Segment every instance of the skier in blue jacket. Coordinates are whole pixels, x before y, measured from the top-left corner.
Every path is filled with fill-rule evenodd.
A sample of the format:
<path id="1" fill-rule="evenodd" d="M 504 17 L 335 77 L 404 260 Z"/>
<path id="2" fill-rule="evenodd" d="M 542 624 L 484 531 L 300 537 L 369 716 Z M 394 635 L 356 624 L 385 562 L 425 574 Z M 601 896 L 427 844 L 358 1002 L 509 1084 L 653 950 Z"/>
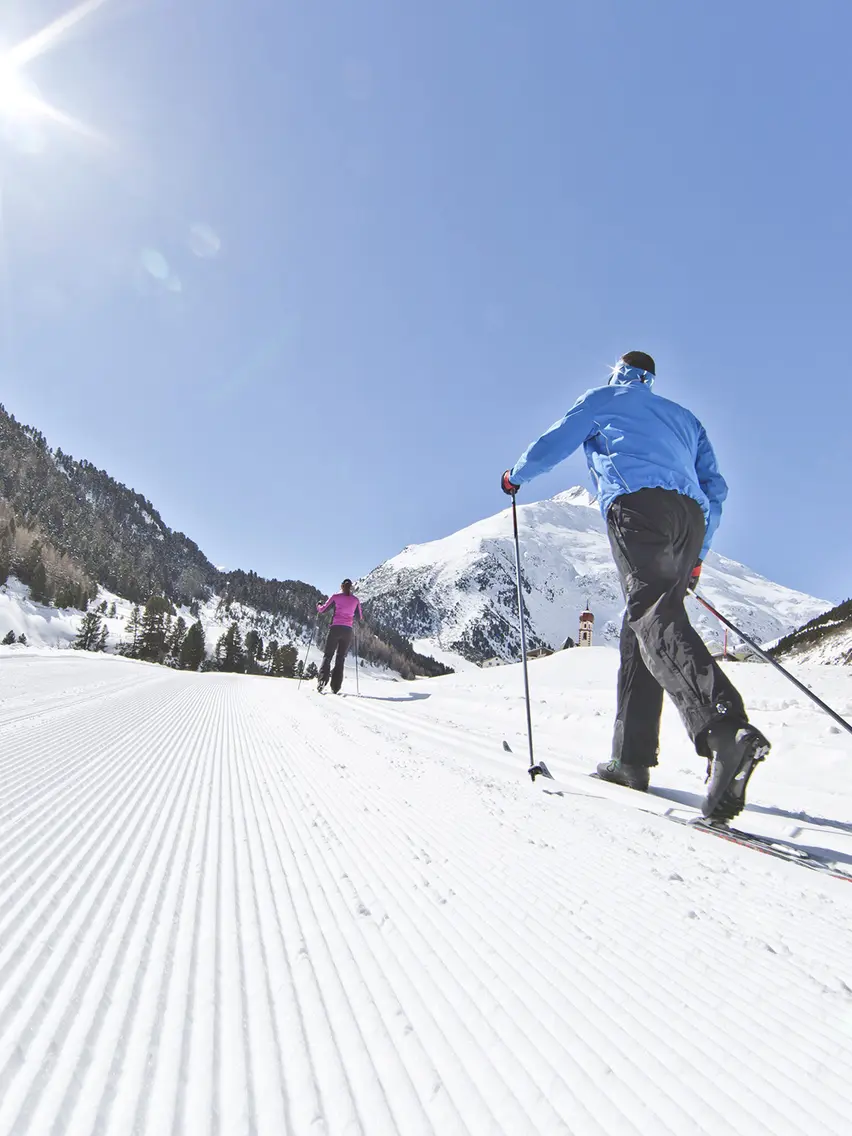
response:
<path id="1" fill-rule="evenodd" d="M 589 390 L 503 474 L 502 489 L 513 496 L 522 485 L 557 465 L 582 445 L 592 474 L 626 602 L 620 641 L 621 654 L 612 758 L 597 768 L 600 778 L 643 791 L 649 786 L 649 768 L 657 764 L 663 692 L 670 694 L 699 755 L 708 758 L 708 785 L 702 813 L 717 821 L 733 819 L 744 807 L 746 786 L 755 765 L 769 753 L 769 742 L 748 720 L 741 697 L 690 623 L 684 607 L 687 590 L 696 588 L 704 559 L 718 525 L 727 490 L 705 430 L 691 411 L 653 393 L 655 361 L 644 352 L 630 351 L 617 362 L 608 385 Z"/>

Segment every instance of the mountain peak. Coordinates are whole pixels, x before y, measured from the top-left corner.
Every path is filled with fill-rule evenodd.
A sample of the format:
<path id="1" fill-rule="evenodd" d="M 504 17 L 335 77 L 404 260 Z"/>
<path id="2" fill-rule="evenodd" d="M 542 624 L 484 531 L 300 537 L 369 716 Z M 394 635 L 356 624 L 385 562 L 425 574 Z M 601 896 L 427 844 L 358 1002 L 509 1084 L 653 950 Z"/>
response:
<path id="1" fill-rule="evenodd" d="M 552 499 L 556 503 L 591 507 L 597 509 L 597 498 L 588 491 L 585 487 L 577 485 L 555 495 Z"/>
<path id="2" fill-rule="evenodd" d="M 381 622 L 404 636 L 477 663 L 493 657 L 506 660 L 519 658 L 515 551 L 510 518 L 505 510 L 443 538 L 408 548 L 370 573 L 360 584 L 360 595 Z M 604 520 L 589 490 L 577 485 L 547 500 L 518 505 L 518 516 L 529 648 L 561 648 L 569 638 L 578 641 L 580 613 L 589 605 L 595 617 L 595 644 L 617 646 L 623 606 L 621 586 L 612 558 Z M 702 576 L 704 595 L 760 643 L 779 637 L 829 608 L 827 602 L 770 582 L 739 563 L 709 553 Z M 725 634 L 715 619 L 692 603 L 689 615 L 713 649 L 721 646 Z"/>

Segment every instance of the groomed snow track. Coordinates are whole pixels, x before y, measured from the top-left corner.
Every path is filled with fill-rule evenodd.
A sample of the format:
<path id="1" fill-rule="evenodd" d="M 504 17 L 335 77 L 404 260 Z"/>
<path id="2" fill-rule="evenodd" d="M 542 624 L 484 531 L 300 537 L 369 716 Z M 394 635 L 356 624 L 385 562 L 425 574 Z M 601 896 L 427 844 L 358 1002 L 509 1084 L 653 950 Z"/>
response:
<path id="1" fill-rule="evenodd" d="M 0 717 L 0 1136 L 241 1136 L 492 1134 L 847 1136 L 852 1114 L 852 887 L 593 802 L 549 802 L 507 773 L 509 759 L 480 732 L 416 717 L 416 701 L 321 698 L 294 683 L 218 675 L 183 675 L 122 660 L 24 655 L 3 659 Z M 411 688 L 374 683 L 400 697 Z"/>

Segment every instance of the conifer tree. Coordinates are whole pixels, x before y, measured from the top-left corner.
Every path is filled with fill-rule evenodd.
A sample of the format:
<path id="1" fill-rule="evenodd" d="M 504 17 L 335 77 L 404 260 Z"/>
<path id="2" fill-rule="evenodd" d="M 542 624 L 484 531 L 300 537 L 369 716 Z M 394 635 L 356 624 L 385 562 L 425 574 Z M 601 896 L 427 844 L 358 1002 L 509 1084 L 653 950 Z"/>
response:
<path id="1" fill-rule="evenodd" d="M 286 644 L 280 647 L 276 643 L 274 653 L 270 644 L 270 661 L 269 674 L 274 677 L 281 677 L 292 678 L 296 675 L 297 652 L 295 647 L 291 644 Z"/>
<path id="2" fill-rule="evenodd" d="M 102 630 L 100 614 L 96 611 L 85 613 L 73 646 L 75 649 L 92 651 L 105 649 L 105 637 L 103 641 L 103 647 L 100 646 Z"/>
<path id="3" fill-rule="evenodd" d="M 246 663 L 242 637 L 237 623 L 233 622 L 217 644 L 217 659 L 220 671 L 244 673 Z"/>
<path id="4" fill-rule="evenodd" d="M 171 630 L 168 643 L 168 661 L 170 666 L 178 666 L 181 648 L 186 634 L 186 623 L 182 616 L 178 616 Z"/>
<path id="5" fill-rule="evenodd" d="M 181 645 L 178 664 L 181 669 L 197 671 L 205 660 L 205 642 L 203 629 L 200 621 L 196 621 L 188 630 Z"/>
<path id="6" fill-rule="evenodd" d="M 258 673 L 257 659 L 262 655 L 263 649 L 263 643 L 262 639 L 256 630 L 253 628 L 246 633 L 245 641 L 246 671 L 251 674 Z"/>
<path id="7" fill-rule="evenodd" d="M 172 610 L 171 605 L 164 597 L 155 595 L 149 598 L 142 616 L 139 635 L 139 657 L 148 661 L 163 662 L 167 654 Z"/>
<path id="8" fill-rule="evenodd" d="M 130 637 L 130 641 L 122 644 L 122 653 L 132 658 L 139 658 L 139 639 L 141 623 L 140 609 L 137 603 L 133 606 L 131 614 L 125 626 L 125 631 Z"/>
<path id="9" fill-rule="evenodd" d="M 7 634 L 2 641 L 2 645 L 13 645 L 16 641 L 16 637 L 14 631 L 10 630 Z"/>

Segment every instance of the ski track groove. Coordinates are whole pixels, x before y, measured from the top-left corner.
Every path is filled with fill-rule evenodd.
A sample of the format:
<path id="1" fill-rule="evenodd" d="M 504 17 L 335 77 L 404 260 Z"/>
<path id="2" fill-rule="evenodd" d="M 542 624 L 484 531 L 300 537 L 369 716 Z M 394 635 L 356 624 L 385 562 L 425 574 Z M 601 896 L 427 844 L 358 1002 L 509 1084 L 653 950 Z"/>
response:
<path id="1" fill-rule="evenodd" d="M 482 1017 L 480 1011 L 475 1008 L 471 1010 L 473 1003 L 468 990 L 461 986 L 465 995 L 467 1023 L 461 1013 L 452 1009 L 450 997 L 446 989 L 447 984 L 446 968 L 435 952 L 434 946 L 420 937 L 413 919 L 403 915 L 405 905 L 403 901 L 395 918 L 406 917 L 408 925 L 408 940 L 403 944 L 408 950 L 416 943 L 418 954 L 433 958 L 431 970 L 438 972 L 439 978 L 433 972 L 427 979 L 433 984 L 433 989 L 449 1012 L 451 1019 L 455 1013 L 455 1020 L 451 1021 L 455 1034 L 466 1033 L 469 1039 L 476 1041 L 475 1035 L 479 1033 L 478 1043 L 489 1052 L 490 1061 L 498 1060 L 500 1072 L 514 1081 L 518 1081 L 518 1069 L 504 1060 L 510 1053 L 496 1054 L 494 1047 L 503 1041 L 496 1034 L 483 1040 L 482 1021 L 469 1020 Z M 496 1092 L 504 1108 L 518 1107 L 507 1096 L 499 1082 L 492 1084 L 486 1082 L 480 1090 L 482 1098 L 493 1099 Z M 518 1113 L 511 1131 L 535 1130 L 531 1116 Z M 361 847 L 360 852 L 373 862 L 376 870 L 388 876 L 388 866 L 375 862 L 367 849 Z M 541 1111 L 542 1101 L 534 1097 L 531 1103 L 534 1110 Z M 360 890 L 367 890 L 368 884 L 363 880 Z M 539 1050 L 536 1055 L 539 1060 L 544 1061 L 543 1055 Z M 480 1080 L 489 1075 L 480 1071 Z M 551 1115 L 548 1119 L 552 1125 L 556 1118 Z M 431 913 L 426 907 L 425 913 L 428 917 Z M 528 1037 L 526 1043 L 533 1044 Z M 428 980 L 422 977 L 421 982 Z"/>
<path id="2" fill-rule="evenodd" d="M 774 1109 L 773 1093 L 788 1086 L 789 1078 L 789 1066 L 783 1078 L 779 1077 L 775 1084 L 766 1086 L 764 1108 Z M 826 1114 L 823 1121 L 830 1126 L 826 1131 L 844 1132 L 846 1123 L 841 1117 L 831 1118 Z M 808 1078 L 814 1073 L 813 1063 L 808 1061 L 798 1082 L 804 1091 L 808 1086 Z M 594 984 L 601 985 L 613 981 L 604 972 L 589 976 L 594 990 Z M 776 1113 L 776 1125 L 770 1131 L 777 1132 L 786 1130 L 788 1121 L 781 1113 Z M 830 1050 L 827 1043 L 824 1052 L 824 1061 L 835 1064 L 837 1059 L 836 1045 Z M 780 1040 L 775 1052 L 777 1057 L 785 1057 L 789 1060 L 789 1051 Z M 684 988 L 684 1003 L 695 1002 L 695 992 Z M 670 1015 L 680 1014 L 680 1005 L 675 1001 L 667 1010 Z M 671 986 L 672 978 L 671 973 L 660 973 L 660 981 Z M 711 1064 L 715 1063 L 713 1051 L 708 1049 L 703 1058 Z M 422 823 L 426 823 L 431 814 L 426 811 L 417 818 Z M 549 933 L 547 927 L 541 926 L 538 942 Z M 788 1023 L 781 1017 L 778 1021 L 779 1029 L 783 1030 Z M 740 1061 L 749 1064 L 749 1055 L 746 1050 Z M 742 1023 L 742 1028 L 747 1028 L 754 1023 L 747 1020 Z M 805 1123 L 807 1112 L 801 1111 L 801 1123 Z M 813 1109 L 813 1103 L 808 1098 L 808 1108 Z M 373 786 L 373 792 L 380 792 L 379 787 Z M 369 707 L 369 713 L 375 713 L 374 707 Z M 625 988 L 625 999 L 631 993 Z M 644 1029 L 648 1029 L 648 1022 L 645 1018 Z M 847 1060 L 845 1074 L 849 1074 Z M 714 1009 L 712 1003 L 707 1009 Z M 383 712 L 384 717 L 389 712 Z M 409 723 L 405 723 L 406 730 Z"/>
<path id="3" fill-rule="evenodd" d="M 27 991 L 18 996 L 20 1017 L 30 1012 L 23 1031 L 42 1039 L 41 1062 L 29 1061 L 35 1073 L 25 1097 L 18 1101 L 22 1083 L 17 1093 L 4 1093 L 0 1113 L 0 1132 L 6 1115 L 16 1104 L 24 1116 L 40 1102 L 46 1081 L 55 1073 L 54 1081 L 68 1075 L 67 1066 L 75 1049 L 70 1045 L 62 1046 L 70 1034 L 80 1035 L 89 1011 L 96 1016 L 92 1026 L 97 1031 L 100 1016 L 107 1008 L 110 988 L 117 979 L 130 933 L 138 920 L 140 899 L 155 861 L 147 856 L 148 842 L 161 817 L 148 807 L 159 790 L 167 789 L 166 778 L 171 771 L 170 750 L 164 749 L 159 763 L 152 764 L 147 782 L 141 774 L 142 787 L 124 818 L 118 814 L 112 839 L 101 848 L 99 857 L 92 856 L 91 868 L 63 915 L 50 963 L 36 973 L 44 951 L 29 961 L 29 970 L 18 979 L 22 985 L 35 978 Z M 72 994 L 62 1014 L 48 999 L 64 983 L 73 982 Z M 138 893 L 128 912 L 125 934 L 119 937 L 120 915 L 134 889 Z M 146 739 L 154 742 L 160 734 L 164 737 L 170 721 L 165 717 Z M 48 1037 L 38 1028 L 43 1022 L 57 1018 Z M 0 1074 L 0 1087 L 4 1086 L 10 1067 L 7 1060 Z M 35 995 L 46 978 L 50 978 L 37 1005 Z M 66 974 L 62 976 L 63 949 L 69 958 Z M 99 921 L 93 917 L 104 907 L 109 912 Z M 145 875 L 138 879 L 144 860 L 149 860 Z M 95 981 L 102 983 L 97 995 L 91 987 Z M 112 967 L 106 962 L 112 953 Z M 105 956 L 103 967 L 96 965 Z M 76 866 L 85 868 L 84 860 Z"/>
<path id="4" fill-rule="evenodd" d="M 809 923 L 805 926 L 797 923 L 792 926 L 801 941 L 808 944 L 813 944 L 815 938 L 813 925 Z M 544 802 L 536 796 L 530 798 L 530 807 L 531 815 L 547 807 Z M 553 808 L 557 814 L 567 818 L 570 814 L 570 808 L 561 803 L 553 803 Z M 611 818 L 613 814 L 612 801 L 604 799 L 604 814 L 608 813 Z M 660 827 L 662 831 L 671 835 L 671 826 L 664 820 Z M 827 1054 L 835 1048 L 834 1039 L 827 1043 L 826 1050 Z M 797 878 L 794 874 L 802 870 L 792 864 L 787 870 L 794 872 L 793 879 Z M 610 857 L 614 863 L 618 860 L 623 858 L 620 851 Z M 650 823 L 654 823 L 655 819 L 652 813 L 645 820 Z M 625 805 L 622 809 L 623 813 L 629 814 L 631 810 Z M 827 951 L 829 949 L 827 941 L 822 940 Z M 743 858 L 747 861 L 753 858 L 749 855 Z M 430 818 L 424 817 L 423 822 L 428 823 Z M 403 728 L 407 731 L 409 724 L 405 723 Z M 602 850 L 595 850 L 599 856 Z M 455 740 L 459 745 L 459 740 L 457 736 Z M 371 707 L 369 713 L 375 712 Z M 464 743 L 466 747 L 466 738 Z"/>
<path id="5" fill-rule="evenodd" d="M 307 826 L 303 818 L 304 808 L 298 799 L 288 799 L 290 795 L 283 792 L 276 779 L 269 785 L 277 800 L 279 817 L 287 820 L 290 831 L 303 831 L 305 850 L 309 853 L 315 881 L 321 887 L 312 889 L 338 912 L 334 921 L 325 920 L 327 932 L 334 932 L 326 944 L 330 952 L 334 952 L 338 960 L 335 968 L 343 973 L 354 971 L 348 993 L 348 998 L 371 977 L 382 983 L 386 982 L 381 968 L 373 968 L 372 974 L 357 970 L 356 953 L 363 966 L 370 963 L 361 950 L 361 934 L 357 918 L 352 931 L 343 939 L 338 932 L 351 920 L 352 898 L 342 881 L 348 881 L 349 874 L 333 861 L 328 850 L 326 834 L 319 829 L 313 839 L 310 832 L 318 827 L 315 821 Z M 384 1060 L 397 1064 L 399 1060 L 394 1046 L 387 1044 L 380 1012 L 381 992 L 370 990 L 367 1000 L 359 1002 L 353 1021 L 359 1016 L 365 1027 L 362 1032 L 363 1044 L 370 1053 L 380 1046 Z M 388 1114 L 386 1128 L 378 1129 L 374 1114 L 368 1131 L 399 1131 Z M 374 1065 L 365 1072 L 372 1083 L 379 1064 L 374 1058 Z M 328 882 L 323 884 L 324 875 Z"/>
<path id="6" fill-rule="evenodd" d="M 425 1125 L 420 1103 L 414 1093 L 412 1082 L 405 1074 L 405 1069 L 400 1069 L 404 1076 L 402 1081 L 396 1080 L 396 1094 L 402 1093 L 404 1100 L 400 1110 L 401 1116 L 406 1118 L 411 1131 L 428 1132 L 432 1130 Z M 399 1061 L 391 1033 L 387 1028 L 387 1011 L 385 1011 L 384 1032 L 375 1035 L 369 1045 L 380 1046 L 382 1051 L 376 1061 L 376 1069 L 380 1063 L 385 1068 Z M 258 801 L 263 799 L 260 790 L 261 768 L 256 768 L 253 778 L 257 783 Z M 293 827 L 305 827 L 298 810 L 291 817 Z M 253 723 L 246 726 L 246 739 L 257 736 Z M 349 948 L 354 955 L 358 950 L 358 945 L 350 936 Z M 390 1012 L 392 1016 L 398 1015 L 400 1011 L 398 1004 L 392 1006 Z M 276 790 L 267 779 L 267 796 L 270 789 L 274 795 Z M 375 1010 L 382 1014 L 379 996 L 376 1000 Z M 361 972 L 365 981 L 375 975 L 369 975 L 366 970 Z M 279 814 L 279 821 L 286 805 L 282 801 L 282 808 Z M 398 1125 L 401 1118 L 399 1114 L 394 1124 Z M 388 1131 L 397 1131 L 399 1127 L 393 1126 Z M 259 749 L 252 747 L 255 753 L 260 753 Z M 388 1100 L 388 1106 L 392 1109 L 392 1103 Z M 354 929 L 359 932 L 357 922 Z M 292 803 L 288 808 L 292 810 Z"/>
<path id="7" fill-rule="evenodd" d="M 527 1048 L 525 1052 L 534 1054 L 533 1069 L 540 1071 L 542 1067 L 546 1067 L 548 1063 L 545 1052 L 540 1049 L 536 1049 L 531 1034 L 523 1038 L 523 1043 Z M 676 1119 L 675 1131 L 685 1131 L 684 1124 L 689 1122 L 686 1112 L 681 1112 Z M 512 996 L 512 983 L 505 986 L 502 996 L 504 1000 L 518 1000 Z M 584 1047 L 589 1045 L 589 1033 L 594 1031 L 592 1026 L 587 1021 L 586 1030 L 583 1036 Z M 528 952 L 535 949 L 535 942 L 520 943 L 519 952 L 524 949 Z M 363 862 L 370 857 L 363 848 L 359 852 L 358 862 Z M 422 953 L 429 950 L 428 943 L 422 941 L 418 946 L 418 951 Z M 526 1010 L 521 1002 L 516 1007 L 516 1013 L 523 1017 Z M 436 936 L 440 935 L 439 927 L 432 927 L 432 934 Z M 535 984 L 535 975 L 531 979 L 528 975 L 525 980 L 529 984 Z M 487 912 L 480 910 L 480 916 L 487 922 Z M 626 1054 L 622 1054 L 622 1059 L 631 1064 L 630 1058 Z M 643 1057 L 647 1055 L 647 1038 L 645 1040 Z M 461 891 L 465 890 L 457 879 L 456 885 Z M 346 826 L 341 824 L 338 831 L 347 831 Z M 634 1100 L 631 1104 L 634 1110 L 638 1105 L 638 1101 Z M 516 980 L 522 977 L 517 971 L 513 976 Z M 554 1091 L 554 1083 L 550 1081 L 550 1092 Z M 556 1042 L 564 1045 L 565 1039 L 561 1038 Z M 673 1055 L 669 1052 L 666 1056 L 670 1062 Z M 512 962 L 508 961 L 509 972 L 511 972 Z M 606 975 L 598 975 L 599 979 L 605 980 Z M 697 1102 L 691 1101 L 687 1102 L 694 1107 Z M 606 1131 L 615 1131 L 614 1127 L 608 1127 Z M 531 1027 L 535 1027 L 535 1019 L 532 1020 Z M 779 1124 L 783 1124 L 783 1119 L 779 1117 Z M 423 914 L 428 917 L 428 908 Z M 405 850 L 401 848 L 399 853 L 403 854 Z M 527 957 L 519 953 L 517 957 Z M 496 973 L 492 980 L 497 981 Z M 782 1128 L 776 1128 L 775 1131 L 782 1131 Z M 551 1072 L 551 1076 L 556 1076 L 555 1072 Z M 570 1007 L 576 1011 L 576 1006 Z M 648 1028 L 647 1021 L 644 1028 Z M 329 800 L 335 795 L 331 794 Z M 469 900 L 473 897 L 469 895 Z M 554 1038 L 550 1040 L 558 1040 Z"/>
<path id="8" fill-rule="evenodd" d="M 371 705 L 361 709 L 364 703 L 358 703 L 358 712 L 374 716 L 391 725 L 395 725 L 405 740 L 412 729 L 428 740 L 431 734 L 431 727 L 426 727 L 421 723 L 401 722 L 394 718 L 393 712 L 378 710 Z M 826 950 L 830 950 L 827 941 L 809 923 L 806 927 L 796 923 L 792 930 L 798 933 L 799 941 L 810 945 L 820 941 Z M 578 788 L 577 797 L 588 800 L 600 799 L 604 808 L 611 813 L 614 808 L 620 808 L 624 811 L 630 811 L 629 804 L 605 796 L 596 799 L 594 791 L 587 795 Z M 475 743 L 483 750 L 483 757 L 492 764 L 499 765 L 505 778 L 507 765 L 493 756 L 494 742 L 479 741 Z M 470 774 L 460 763 L 452 760 L 448 761 L 442 756 L 434 759 L 441 763 L 453 774 Z M 445 730 L 446 735 L 453 742 L 453 746 L 467 750 L 468 746 L 468 732 L 465 731 L 463 745 L 460 741 L 458 730 Z M 656 814 L 649 812 L 644 818 L 649 825 L 659 823 L 666 826 L 663 831 L 671 828 L 670 823 L 663 817 L 655 818 Z M 570 807 L 562 802 L 553 802 L 553 807 L 566 812 L 570 811 Z M 515 777 L 512 789 L 516 791 L 520 774 L 519 770 Z M 834 1050 L 834 1042 L 832 1038 L 827 1044 L 826 1052 Z M 789 870 L 798 872 L 802 869 L 794 864 L 789 866 Z M 415 760 L 424 760 L 420 755 L 413 753 Z M 537 806 L 540 810 L 544 805 L 544 801 L 538 802 Z M 521 780 L 524 788 L 528 788 L 528 782 Z M 689 836 L 694 841 L 695 835 Z M 531 799 L 531 811 L 533 807 Z"/>
<path id="9" fill-rule="evenodd" d="M 593 810 L 575 812 L 575 823 L 596 835 L 593 859 L 568 880 L 548 881 L 553 846 L 568 835 L 565 803 L 524 797 L 485 734 L 363 701 L 312 698 L 281 681 L 162 673 L 83 657 L 46 663 L 21 657 L 0 720 L 0 1136 L 536 1136 L 845 1135 L 852 1098 L 852 1053 L 839 1040 L 835 971 L 811 961 L 837 950 L 827 917 L 782 920 L 771 908 L 770 929 L 734 933 L 711 918 L 698 927 L 676 887 L 625 869 L 625 850 Z M 724 859 L 702 848 L 693 863 L 723 891 L 738 886 Z M 664 952 L 633 939 L 650 916 Z M 481 767 L 500 771 L 500 784 L 464 765 L 471 752 Z M 767 937 L 792 948 L 781 960 L 761 949 Z M 482 783 L 473 802 L 458 791 L 473 776 Z M 677 839 L 661 834 L 661 871 Z M 444 808 L 414 807 L 419 795 L 445 802 Z M 803 895 L 832 894 L 808 879 Z M 648 816 L 648 831 L 668 823 Z"/>

